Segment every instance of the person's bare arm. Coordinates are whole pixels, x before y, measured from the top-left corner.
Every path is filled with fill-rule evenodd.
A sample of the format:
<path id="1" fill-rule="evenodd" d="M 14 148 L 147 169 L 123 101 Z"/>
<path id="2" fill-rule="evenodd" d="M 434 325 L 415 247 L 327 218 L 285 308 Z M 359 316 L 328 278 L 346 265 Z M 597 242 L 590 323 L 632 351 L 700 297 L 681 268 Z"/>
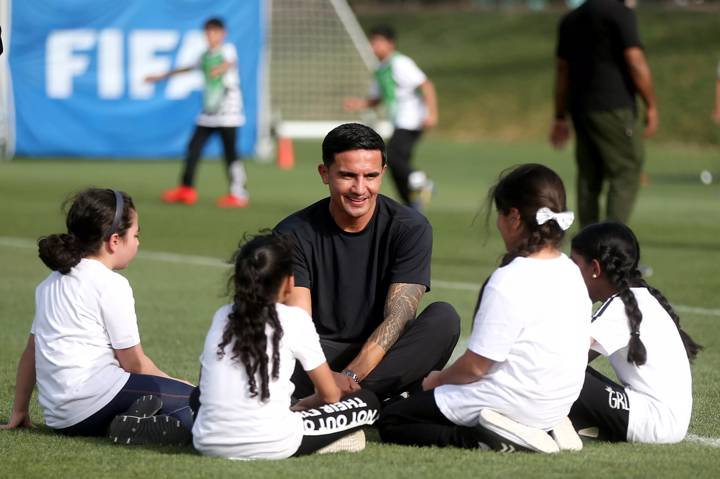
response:
<path id="1" fill-rule="evenodd" d="M 478 381 L 485 376 L 494 362 L 486 357 L 475 353 L 467 349 L 466 352 L 460 357 L 449 367 L 441 371 L 433 371 L 424 379 L 422 384 L 423 390 L 429 390 L 444 384 L 466 384 Z"/>
<path id="2" fill-rule="evenodd" d="M 34 335 L 30 334 L 26 346 L 21 356 L 17 369 L 16 378 L 15 395 L 11 417 L 8 419 L 8 423 L 0 425 L 0 429 L 12 429 L 20 427 L 32 427 L 29 411 L 29 404 L 36 381 L 35 364 L 35 354 Z"/>
<path id="3" fill-rule="evenodd" d="M 433 82 L 428 79 L 420 85 L 420 89 L 424 98 L 427 110 L 427 114 L 423 124 L 424 128 L 431 128 L 437 126 L 439 118 L 436 89 Z"/>
<path id="4" fill-rule="evenodd" d="M 345 111 L 351 112 L 360 111 L 376 107 L 381 103 L 381 98 L 368 98 L 354 97 L 344 98 L 343 107 Z"/>
<path id="5" fill-rule="evenodd" d="M 341 389 L 337 386 L 327 362 L 325 362 L 316 368 L 306 372 L 315 386 L 315 393 L 300 400 L 290 409 L 297 411 L 318 407 L 323 404 L 338 402 L 341 398 Z"/>
<path id="6" fill-rule="evenodd" d="M 115 355 L 122 368 L 129 373 L 150 375 L 174 379 L 170 376 L 158 368 L 155 364 L 144 352 L 140 342 L 138 344 L 129 348 L 121 349 L 115 349 Z"/>
<path id="7" fill-rule="evenodd" d="M 285 304 L 289 306 L 297 306 L 301 308 L 306 311 L 308 315 L 312 316 L 312 305 L 311 292 L 309 288 L 295 286 L 292 291 L 288 297 L 285 301 Z"/>
<path id="8" fill-rule="evenodd" d="M 183 67 L 171 70 L 162 74 L 148 75 L 145 79 L 146 82 L 154 83 L 168 78 L 177 74 L 184 73 L 191 71 L 195 69 L 192 65 L 187 67 Z"/>
<path id="9" fill-rule="evenodd" d="M 651 72 L 644 53 L 642 49 L 638 47 L 631 47 L 624 50 L 624 56 L 629 69 L 632 80 L 645 105 L 645 125 L 644 136 L 647 137 L 651 136 L 656 132 L 659 122 L 658 114 Z"/>
<path id="10" fill-rule="evenodd" d="M 567 100 L 569 89 L 569 70 L 567 61 L 558 57 L 556 64 L 555 82 L 554 91 L 554 118 L 549 137 L 551 145 L 556 148 L 561 148 L 566 144 L 570 137 L 570 129 L 567 117 Z"/>
<path id="11" fill-rule="evenodd" d="M 357 356 L 346 368 L 355 373 L 360 381 L 372 372 L 401 335 L 410 321 L 414 319 L 421 299 L 426 290 L 424 285 L 404 283 L 392 283 L 389 288 L 384 309 L 384 320 L 375 330 L 368 339 Z"/>

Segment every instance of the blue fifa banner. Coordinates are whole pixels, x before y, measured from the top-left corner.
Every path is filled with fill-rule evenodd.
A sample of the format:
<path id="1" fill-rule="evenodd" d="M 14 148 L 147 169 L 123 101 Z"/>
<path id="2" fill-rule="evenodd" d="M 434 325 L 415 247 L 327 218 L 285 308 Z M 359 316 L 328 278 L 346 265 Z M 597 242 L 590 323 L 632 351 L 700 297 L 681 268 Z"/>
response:
<path id="1" fill-rule="evenodd" d="M 184 154 L 202 106 L 203 75 L 199 70 L 178 74 L 157 83 L 146 82 L 146 77 L 173 69 L 198 65 L 200 56 L 207 48 L 203 25 L 208 18 L 219 17 L 225 24 L 227 35 L 225 42 L 234 44 L 237 50 L 245 123 L 238 131 L 238 150 L 244 155 L 252 154 L 255 148 L 260 89 L 258 74 L 263 55 L 265 33 L 264 0 L 25 0 L 13 2 L 11 43 L 8 49 L 16 118 L 16 153 L 22 155 L 113 157 L 178 157 Z M 214 138 L 204 153 L 216 154 L 220 151 L 218 138 Z"/>

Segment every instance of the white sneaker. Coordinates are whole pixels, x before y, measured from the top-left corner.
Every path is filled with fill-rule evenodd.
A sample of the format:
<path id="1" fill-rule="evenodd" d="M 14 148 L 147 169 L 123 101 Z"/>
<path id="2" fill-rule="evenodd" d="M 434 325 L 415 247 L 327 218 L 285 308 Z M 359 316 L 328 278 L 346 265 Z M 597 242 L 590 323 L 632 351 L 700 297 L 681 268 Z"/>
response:
<path id="1" fill-rule="evenodd" d="M 358 452 L 363 450 L 366 445 L 366 440 L 364 430 L 360 429 L 335 441 L 315 452 L 318 454 L 323 454 L 341 452 Z"/>
<path id="2" fill-rule="evenodd" d="M 584 447 L 582 441 L 574 428 L 570 419 L 566 417 L 558 426 L 554 427 L 550 434 L 558 446 L 560 450 L 579 451 Z"/>
<path id="3" fill-rule="evenodd" d="M 536 452 L 553 453 L 559 452 L 558 444 L 543 430 L 527 426 L 519 423 L 495 411 L 488 409 L 482 409 L 480 413 L 479 424 L 489 430 L 522 447 Z"/>

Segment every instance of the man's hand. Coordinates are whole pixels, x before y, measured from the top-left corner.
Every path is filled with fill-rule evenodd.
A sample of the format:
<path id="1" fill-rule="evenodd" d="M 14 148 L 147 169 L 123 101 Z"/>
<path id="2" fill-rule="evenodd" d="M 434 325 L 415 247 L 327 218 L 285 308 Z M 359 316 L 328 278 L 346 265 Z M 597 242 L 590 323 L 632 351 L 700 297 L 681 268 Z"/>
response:
<path id="1" fill-rule="evenodd" d="M 552 125 L 550 133 L 549 138 L 551 144 L 554 148 L 559 149 L 563 148 L 569 139 L 570 137 L 570 128 L 567 119 L 561 118 L 559 119 L 555 119 Z"/>
<path id="2" fill-rule="evenodd" d="M 340 390 L 343 397 L 347 395 L 355 392 L 360 390 L 361 386 L 357 383 L 350 377 L 338 372 L 333 372 L 332 374 L 336 384 Z"/>
<path id="3" fill-rule="evenodd" d="M 649 138 L 657 131 L 659 123 L 658 112 L 654 106 L 647 108 L 645 115 L 645 126 L 643 134 L 644 138 Z"/>
<path id="4" fill-rule="evenodd" d="M 439 380 L 440 370 L 434 370 L 429 373 L 422 381 L 422 387 L 423 391 L 427 391 L 433 389 L 439 385 Z"/>
<path id="5" fill-rule="evenodd" d="M 30 416 L 28 411 L 19 412 L 17 411 L 13 411 L 12 415 L 7 424 L 0 425 L 0 430 L 6 430 L 20 428 L 29 428 L 33 427 Z"/>

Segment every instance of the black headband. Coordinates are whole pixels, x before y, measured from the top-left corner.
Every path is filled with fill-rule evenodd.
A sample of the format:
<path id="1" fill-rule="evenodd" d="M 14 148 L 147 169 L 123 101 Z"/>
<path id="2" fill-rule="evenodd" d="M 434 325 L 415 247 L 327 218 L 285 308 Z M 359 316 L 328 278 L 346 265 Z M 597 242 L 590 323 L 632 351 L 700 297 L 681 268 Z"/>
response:
<path id="1" fill-rule="evenodd" d="M 110 239 L 113 234 L 116 233 L 121 221 L 123 213 L 124 207 L 124 202 L 123 195 L 119 192 L 115 190 L 111 190 L 114 194 L 115 198 L 115 212 L 113 221 L 109 230 L 107 234 L 106 239 Z"/>

